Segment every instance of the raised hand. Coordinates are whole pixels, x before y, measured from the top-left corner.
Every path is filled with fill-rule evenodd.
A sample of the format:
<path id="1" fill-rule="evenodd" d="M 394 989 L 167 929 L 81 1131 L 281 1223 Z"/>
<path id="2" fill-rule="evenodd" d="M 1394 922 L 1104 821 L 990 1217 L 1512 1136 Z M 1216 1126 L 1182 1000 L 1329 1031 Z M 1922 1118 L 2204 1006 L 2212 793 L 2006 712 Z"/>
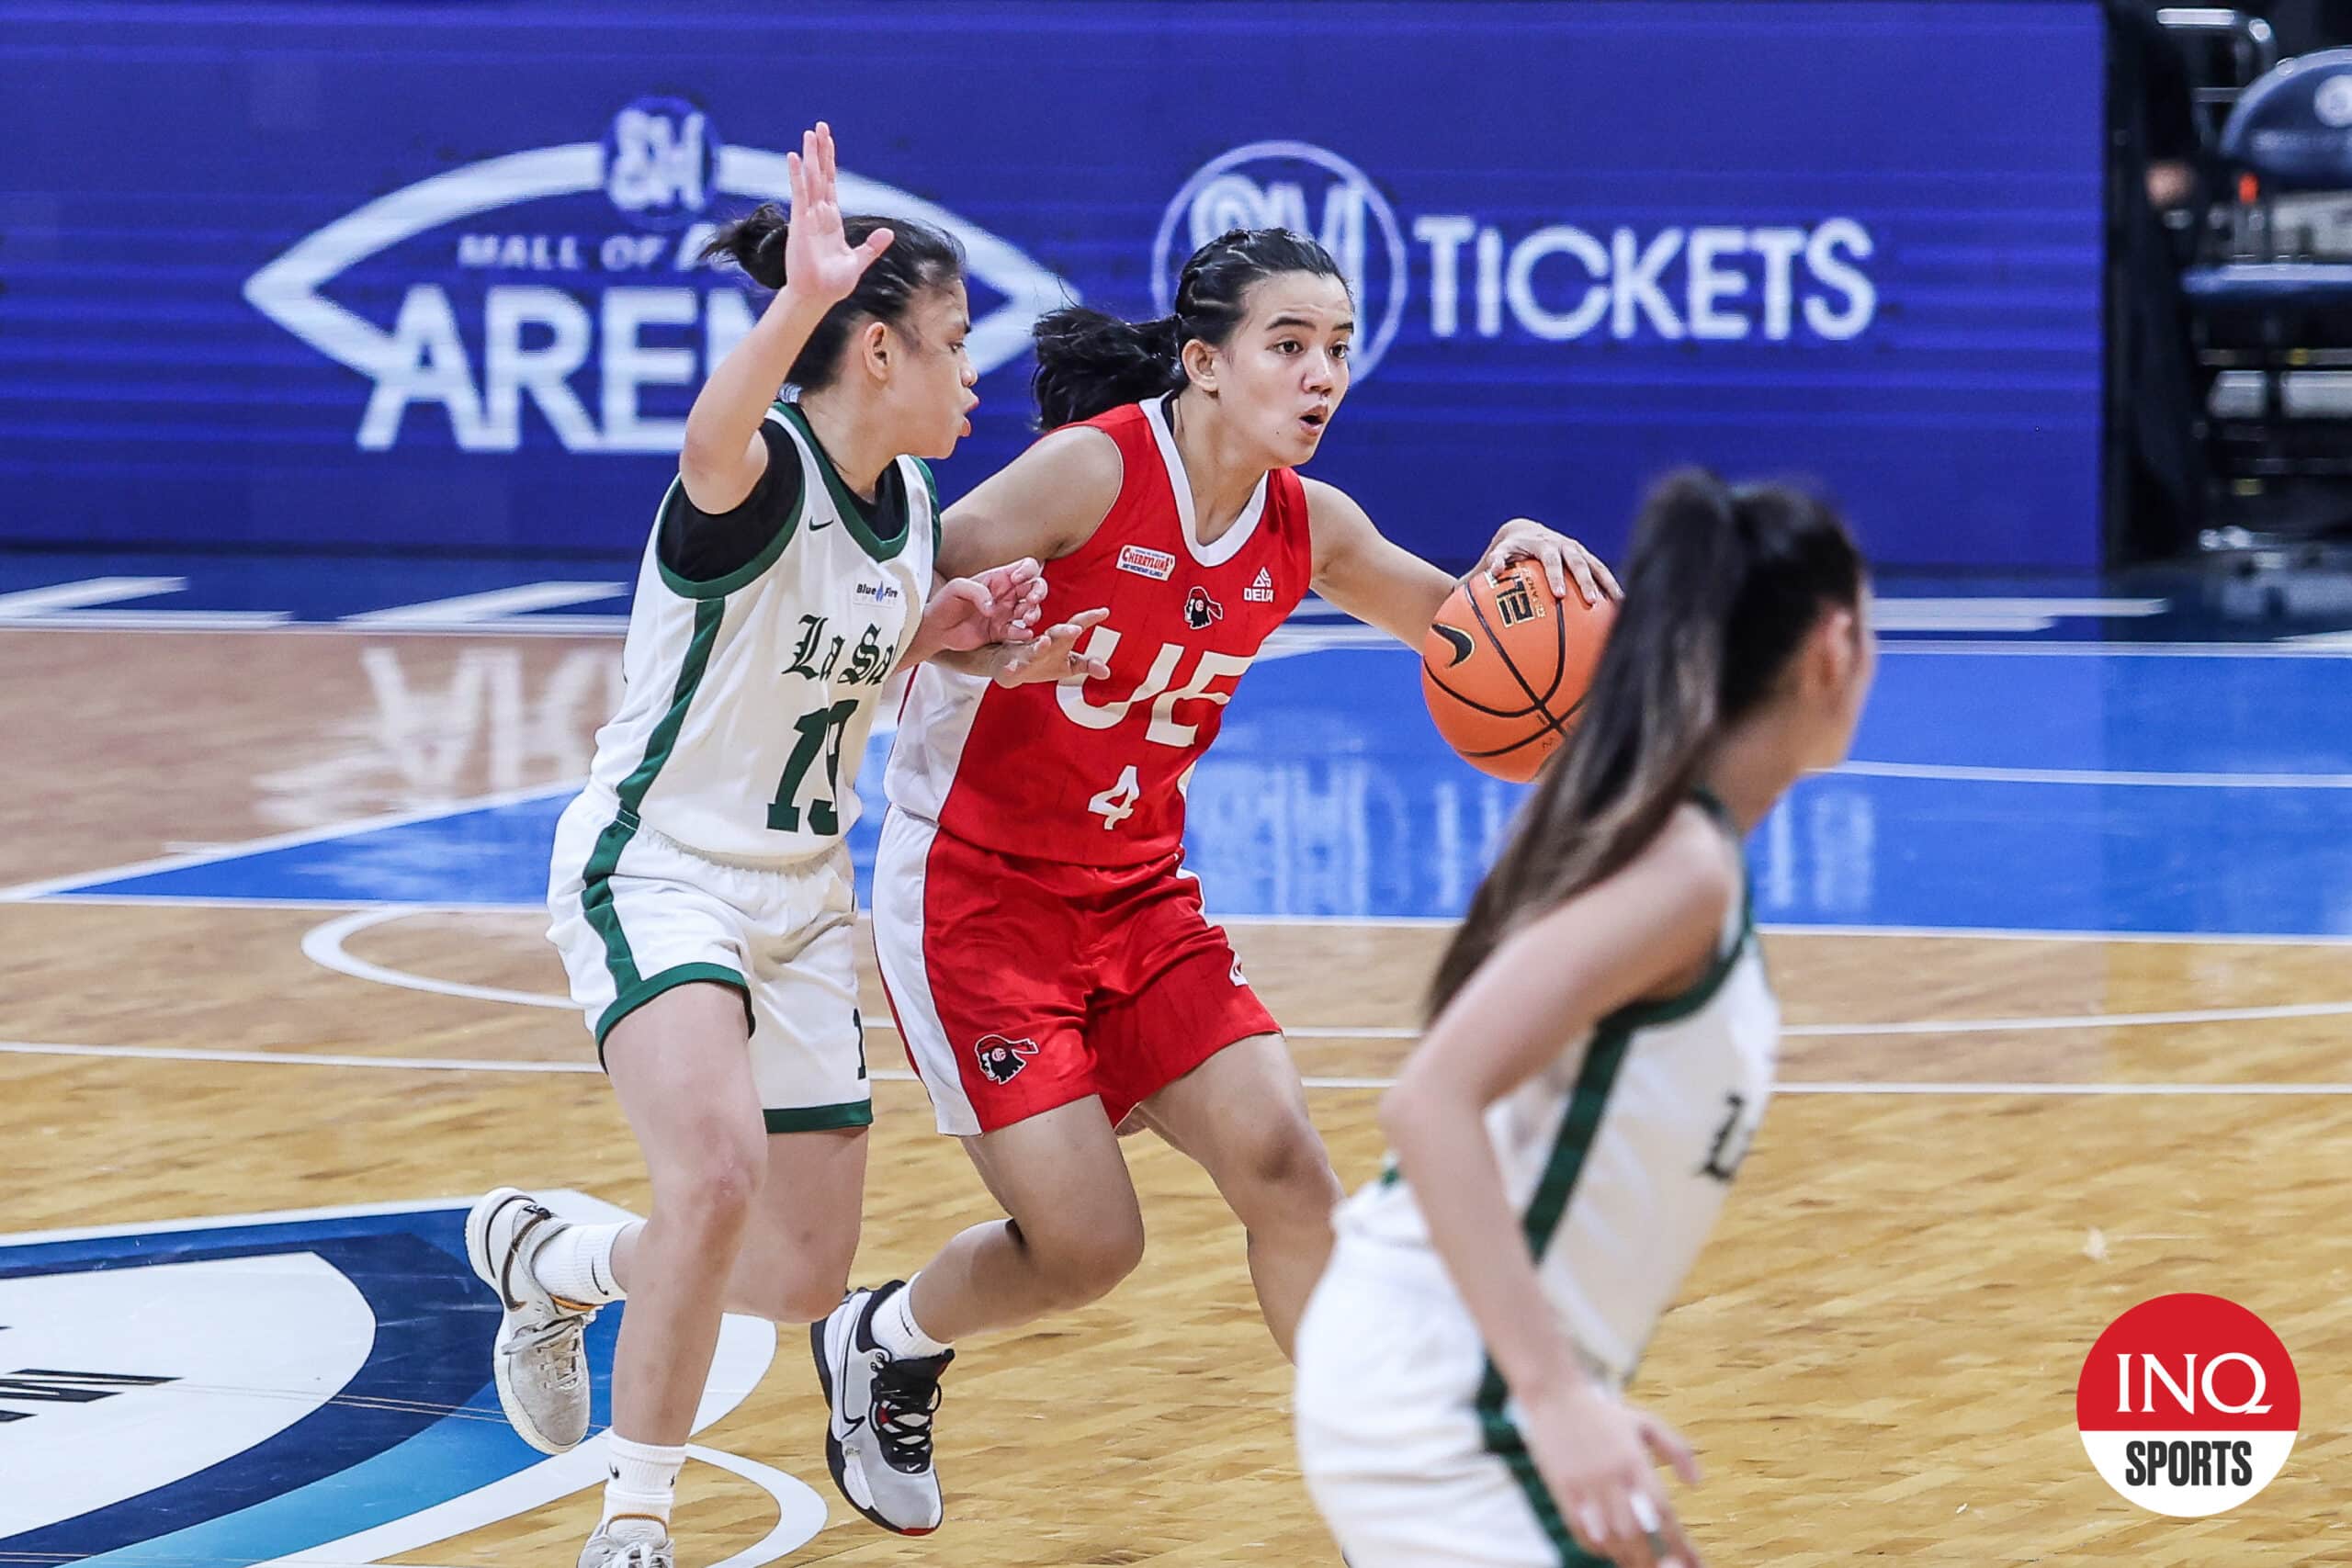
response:
<path id="1" fill-rule="evenodd" d="M 837 197 L 838 177 L 833 140 L 828 123 L 821 121 L 804 134 L 800 152 L 786 156 L 793 202 L 786 251 L 786 288 L 804 298 L 830 302 L 847 298 L 871 263 L 893 242 L 894 234 L 887 228 L 876 230 L 854 248 L 846 239 Z"/>

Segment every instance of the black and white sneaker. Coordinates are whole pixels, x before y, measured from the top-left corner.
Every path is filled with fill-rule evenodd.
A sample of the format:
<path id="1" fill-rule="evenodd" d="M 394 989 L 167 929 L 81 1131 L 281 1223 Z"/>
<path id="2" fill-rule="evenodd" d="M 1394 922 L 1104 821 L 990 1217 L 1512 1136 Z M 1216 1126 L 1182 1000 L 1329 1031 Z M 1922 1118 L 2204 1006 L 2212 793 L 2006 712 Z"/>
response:
<path id="1" fill-rule="evenodd" d="M 831 1472 L 844 1499 L 869 1521 L 898 1534 L 919 1537 L 937 1529 L 943 1518 L 942 1493 L 933 1464 L 933 1418 L 942 1400 L 938 1378 L 954 1357 L 953 1349 L 930 1358 L 896 1357 L 876 1343 L 871 1329 L 876 1309 L 906 1284 L 895 1280 L 873 1290 L 853 1290 L 827 1319 L 810 1326 L 811 1350 L 830 1408 L 826 1450 Z"/>

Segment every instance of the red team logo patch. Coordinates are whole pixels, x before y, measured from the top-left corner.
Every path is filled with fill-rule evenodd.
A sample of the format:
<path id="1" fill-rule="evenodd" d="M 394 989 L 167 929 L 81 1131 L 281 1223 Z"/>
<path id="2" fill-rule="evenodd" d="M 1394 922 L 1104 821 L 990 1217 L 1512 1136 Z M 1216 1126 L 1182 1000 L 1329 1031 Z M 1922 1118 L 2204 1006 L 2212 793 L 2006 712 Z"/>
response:
<path id="1" fill-rule="evenodd" d="M 2098 1471 L 2125 1499 L 2175 1518 L 2220 1514 L 2255 1496 L 2278 1473 L 2294 1445 L 2300 1423 L 2300 1387 L 2284 1345 L 2257 1314 L 2222 1297 L 2182 1292 L 2147 1300 L 2116 1318 L 2093 1347 L 2077 1381 L 2077 1418 L 2085 1448 Z"/>
<path id="2" fill-rule="evenodd" d="M 1224 608 L 1202 588 L 1195 586 L 1189 591 L 1183 607 L 1184 619 L 1189 626 L 1196 630 L 1205 629 L 1216 622 L 1224 619 Z"/>
<path id="3" fill-rule="evenodd" d="M 976 1043 L 975 1049 L 979 1069 L 990 1083 L 1001 1086 L 1010 1082 L 1026 1064 L 1026 1059 L 1036 1055 L 1039 1048 L 1035 1042 L 1027 1039 L 1010 1039 L 1001 1035 L 985 1035 Z"/>

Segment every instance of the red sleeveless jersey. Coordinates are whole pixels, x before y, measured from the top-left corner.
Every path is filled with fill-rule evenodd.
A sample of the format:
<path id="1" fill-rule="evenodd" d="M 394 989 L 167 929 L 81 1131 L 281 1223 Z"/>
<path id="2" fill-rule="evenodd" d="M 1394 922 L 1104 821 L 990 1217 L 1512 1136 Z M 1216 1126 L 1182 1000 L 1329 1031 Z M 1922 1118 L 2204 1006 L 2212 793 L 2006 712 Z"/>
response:
<path id="1" fill-rule="evenodd" d="M 889 801 L 964 840 L 1001 853 L 1111 867 L 1145 863 L 1180 852 L 1188 773 L 1219 732 L 1224 705 L 1244 671 L 1307 592 L 1313 562 L 1306 492 L 1293 470 L 1271 470 L 1228 531 L 1206 547 L 1197 541 L 1191 494 L 1162 400 L 1123 406 L 1085 423 L 1116 442 L 1125 466 L 1119 494 L 1102 524 L 1075 553 L 1045 563 L 1049 620 L 1103 606 L 1110 614 L 1083 648 L 1107 660 L 1111 676 L 1073 687 L 1042 683 L 1010 688 L 927 661 L 914 671 L 885 780 Z"/>

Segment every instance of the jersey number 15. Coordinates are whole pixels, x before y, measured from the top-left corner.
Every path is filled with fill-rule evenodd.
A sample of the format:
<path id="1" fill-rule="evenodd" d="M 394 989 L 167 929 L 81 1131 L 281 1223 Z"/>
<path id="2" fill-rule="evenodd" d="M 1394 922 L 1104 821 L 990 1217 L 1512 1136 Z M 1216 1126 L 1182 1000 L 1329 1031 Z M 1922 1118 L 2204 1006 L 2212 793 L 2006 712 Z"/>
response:
<path id="1" fill-rule="evenodd" d="M 825 795 L 808 801 L 806 815 L 808 833 L 827 838 L 840 833 L 837 806 L 841 750 L 845 725 L 859 705 L 859 699 L 849 698 L 805 715 L 793 726 L 800 738 L 788 759 L 775 798 L 767 812 L 768 828 L 791 833 L 802 831 L 803 809 L 797 802 L 803 782 L 821 748 L 825 755 Z"/>

